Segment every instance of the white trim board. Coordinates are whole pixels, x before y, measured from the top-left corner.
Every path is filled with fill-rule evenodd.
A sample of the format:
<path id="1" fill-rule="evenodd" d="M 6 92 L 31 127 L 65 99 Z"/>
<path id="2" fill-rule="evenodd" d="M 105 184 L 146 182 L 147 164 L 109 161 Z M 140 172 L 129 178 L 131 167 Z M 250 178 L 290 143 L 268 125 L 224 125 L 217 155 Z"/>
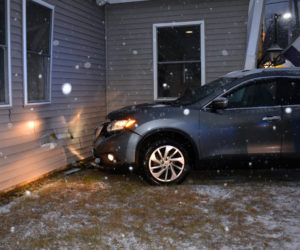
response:
<path id="1" fill-rule="evenodd" d="M 46 2 L 42 0 L 32 0 L 32 1 L 41 5 L 50 9 L 54 10 L 55 7 L 54 6 L 49 4 Z"/>
<path id="2" fill-rule="evenodd" d="M 154 92 L 154 100 L 157 101 L 165 101 L 174 100 L 174 98 L 158 98 L 158 83 L 157 79 L 158 75 L 158 68 L 157 61 L 158 63 L 157 46 L 157 28 L 164 27 L 174 27 L 185 26 L 196 25 L 200 25 L 200 39 L 201 45 L 200 43 L 201 49 L 200 53 L 201 67 L 201 85 L 204 85 L 206 80 L 205 67 L 205 25 L 203 20 L 199 21 L 178 22 L 164 23 L 153 24 L 153 70 Z"/>
<path id="3" fill-rule="evenodd" d="M 52 13 L 51 18 L 52 16 L 51 25 L 51 30 L 50 51 L 50 57 L 49 88 L 49 101 L 44 102 L 30 103 L 29 104 L 28 100 L 27 75 L 27 38 L 26 17 L 26 4 L 27 0 L 22 0 L 22 14 L 23 12 L 22 20 L 23 18 L 22 22 L 23 28 L 22 26 L 23 40 L 23 68 L 24 100 L 24 105 L 27 106 L 36 105 L 51 104 L 52 96 L 52 75 L 53 53 L 53 47 L 54 15 L 54 11 L 55 7 L 41 0 L 32 0 L 32 1 L 50 9 L 51 9 Z"/>
<path id="4" fill-rule="evenodd" d="M 245 58 L 244 70 L 249 70 L 257 68 L 257 60 L 258 46 L 260 37 L 262 20 L 264 13 L 264 0 L 250 0 L 249 6 L 248 17 L 248 29 L 247 48 Z"/>

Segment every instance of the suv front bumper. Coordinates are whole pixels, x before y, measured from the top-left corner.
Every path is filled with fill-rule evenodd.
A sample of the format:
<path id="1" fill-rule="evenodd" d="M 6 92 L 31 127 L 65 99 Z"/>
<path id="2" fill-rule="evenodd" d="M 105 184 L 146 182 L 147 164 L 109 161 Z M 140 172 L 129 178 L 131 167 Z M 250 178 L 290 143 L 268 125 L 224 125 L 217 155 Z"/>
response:
<path id="1" fill-rule="evenodd" d="M 116 133 L 108 133 L 106 129 L 107 123 L 99 127 L 97 131 L 99 132 L 95 135 L 98 135 L 94 142 L 93 151 L 94 157 L 100 159 L 100 164 L 109 167 L 113 168 L 122 166 L 135 165 L 136 153 L 137 146 L 141 138 L 141 136 L 135 133 L 130 130 L 126 130 L 120 131 Z"/>

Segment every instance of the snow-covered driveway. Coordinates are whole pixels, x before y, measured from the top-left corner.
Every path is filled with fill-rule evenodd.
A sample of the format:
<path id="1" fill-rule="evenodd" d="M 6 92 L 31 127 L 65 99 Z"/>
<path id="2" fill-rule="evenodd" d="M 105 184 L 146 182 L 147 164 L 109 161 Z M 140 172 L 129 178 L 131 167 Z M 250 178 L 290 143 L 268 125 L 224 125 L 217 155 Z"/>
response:
<path id="1" fill-rule="evenodd" d="M 24 195 L 2 203 L 0 207 L 0 249 L 105 249 L 294 249 L 300 249 L 300 170 L 238 171 L 193 172 L 183 185 L 166 187 L 154 187 L 146 185 L 133 174 L 119 175 L 106 173 L 96 170 L 83 170 L 67 177 L 62 174 L 49 178 L 38 186 L 23 191 Z"/>

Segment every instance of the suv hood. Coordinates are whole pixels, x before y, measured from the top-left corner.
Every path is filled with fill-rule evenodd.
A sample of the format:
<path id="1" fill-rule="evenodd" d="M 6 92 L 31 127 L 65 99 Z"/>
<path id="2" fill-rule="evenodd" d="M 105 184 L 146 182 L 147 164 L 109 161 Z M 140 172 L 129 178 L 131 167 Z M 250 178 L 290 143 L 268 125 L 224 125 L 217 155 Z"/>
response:
<path id="1" fill-rule="evenodd" d="M 108 114 L 107 118 L 113 121 L 113 120 L 126 119 L 130 116 L 131 116 L 137 113 L 144 112 L 145 110 L 149 110 L 154 109 L 163 108 L 171 106 L 170 104 L 162 103 L 145 103 L 143 104 L 128 106 L 112 112 Z"/>

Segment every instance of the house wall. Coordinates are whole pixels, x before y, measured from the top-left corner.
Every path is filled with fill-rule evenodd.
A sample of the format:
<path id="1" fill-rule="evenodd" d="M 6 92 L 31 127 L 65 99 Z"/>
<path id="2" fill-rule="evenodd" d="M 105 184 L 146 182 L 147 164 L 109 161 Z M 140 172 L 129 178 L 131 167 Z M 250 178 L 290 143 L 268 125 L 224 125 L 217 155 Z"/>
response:
<path id="1" fill-rule="evenodd" d="M 52 87 L 52 103 L 48 105 L 24 106 L 23 66 L 22 45 L 22 0 L 11 0 L 11 38 L 13 105 L 11 109 L 5 108 L 0 108 L 0 191 L 8 189 L 17 185 L 37 178 L 56 169 L 61 168 L 72 162 L 91 156 L 91 144 L 93 140 L 94 127 L 100 122 L 104 120 L 106 110 L 105 95 L 105 36 L 104 9 L 96 6 L 95 1 L 91 0 L 45 0 L 46 2 L 55 6 L 54 33 L 53 60 Z M 67 82 L 72 84 L 72 93 L 66 97 L 61 90 L 62 84 Z M 87 62 L 91 64 L 90 68 L 84 66 Z M 74 139 L 69 139 L 71 133 Z"/>
<path id="2" fill-rule="evenodd" d="M 247 25 L 249 0 L 151 0 L 151 1 L 113 5 L 108 5 L 106 10 L 107 34 L 107 96 L 108 112 L 126 105 L 130 105 L 145 102 L 150 102 L 154 100 L 153 61 L 153 35 L 152 30 L 153 24 L 158 23 L 180 22 L 204 20 L 205 24 L 206 82 L 210 81 L 233 70 L 238 70 L 243 69 L 246 51 Z"/>

